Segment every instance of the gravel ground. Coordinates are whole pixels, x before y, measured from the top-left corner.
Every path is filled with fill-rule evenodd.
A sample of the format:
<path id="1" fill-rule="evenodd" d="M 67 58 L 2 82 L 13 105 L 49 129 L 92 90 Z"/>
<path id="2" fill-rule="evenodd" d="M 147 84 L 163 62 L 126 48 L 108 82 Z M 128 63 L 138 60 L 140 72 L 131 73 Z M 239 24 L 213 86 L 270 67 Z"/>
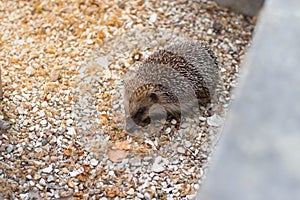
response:
<path id="1" fill-rule="evenodd" d="M 228 104 L 232 98 L 231 91 L 236 85 L 241 60 L 249 44 L 256 19 L 240 15 L 219 7 L 214 2 L 206 0 L 192 1 L 187 0 L 165 1 L 117 1 L 80 1 L 74 0 L 69 2 L 59 1 L 0 1 L 0 65 L 2 69 L 3 98 L 1 102 L 0 125 L 2 133 L 0 137 L 0 199 L 165 199 L 192 199 L 198 189 L 202 184 L 211 154 L 219 136 L 219 132 Z M 221 79 L 215 99 L 209 107 L 200 109 L 200 115 L 196 117 L 186 116 L 179 121 L 174 119 L 162 126 L 148 128 L 138 134 L 129 134 L 124 130 L 123 79 L 136 65 L 155 50 L 171 43 L 186 40 L 205 40 L 218 57 Z"/>

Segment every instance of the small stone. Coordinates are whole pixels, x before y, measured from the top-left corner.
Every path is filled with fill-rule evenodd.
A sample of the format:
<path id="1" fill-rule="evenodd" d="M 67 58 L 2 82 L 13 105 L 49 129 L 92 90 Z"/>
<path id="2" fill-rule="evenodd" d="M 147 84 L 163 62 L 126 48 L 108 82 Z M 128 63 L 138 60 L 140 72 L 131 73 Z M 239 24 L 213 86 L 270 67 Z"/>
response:
<path id="1" fill-rule="evenodd" d="M 27 175 L 26 178 L 30 180 L 32 179 L 32 176 L 31 175 Z"/>
<path id="2" fill-rule="evenodd" d="M 51 164 L 49 167 L 43 169 L 42 172 L 44 173 L 48 173 L 52 172 L 53 169 Z"/>
<path id="3" fill-rule="evenodd" d="M 96 59 L 97 64 L 104 68 L 105 69 L 107 69 L 109 64 L 107 57 L 101 57 Z"/>
<path id="4" fill-rule="evenodd" d="M 23 123 L 24 126 L 26 126 L 30 123 L 29 122 L 28 120 L 24 120 Z"/>
<path id="5" fill-rule="evenodd" d="M 169 127 L 165 130 L 166 134 L 169 134 L 171 132 L 171 128 Z"/>
<path id="6" fill-rule="evenodd" d="M 40 110 L 39 112 L 36 113 L 40 116 L 38 117 L 44 117 L 45 115 L 45 114 L 44 110 Z"/>
<path id="7" fill-rule="evenodd" d="M 46 126 L 48 122 L 46 121 L 48 120 L 42 120 L 40 123 L 41 125 Z"/>
<path id="8" fill-rule="evenodd" d="M 152 198 L 152 197 L 147 191 L 144 195 L 145 199 L 147 200 L 151 200 Z"/>
<path id="9" fill-rule="evenodd" d="M 147 156 L 142 159 L 145 161 L 149 161 L 153 159 L 151 156 Z"/>
<path id="10" fill-rule="evenodd" d="M 189 141 L 185 141 L 185 147 L 187 148 L 191 147 L 191 142 Z"/>
<path id="11" fill-rule="evenodd" d="M 189 126 L 189 124 L 187 123 L 182 123 L 180 126 L 181 129 L 187 129 Z"/>
<path id="12" fill-rule="evenodd" d="M 139 159 L 134 158 L 129 161 L 131 165 L 137 167 L 142 165 L 141 160 Z"/>
<path id="13" fill-rule="evenodd" d="M 29 66 L 25 69 L 25 73 L 28 75 L 33 75 L 35 73 L 35 69 L 33 67 Z"/>
<path id="14" fill-rule="evenodd" d="M 30 186 L 34 186 L 35 184 L 35 182 L 31 180 L 30 179 L 29 184 Z"/>
<path id="15" fill-rule="evenodd" d="M 215 22 L 214 21 L 213 26 L 214 31 L 219 32 L 221 31 L 223 27 L 222 24 L 218 23 L 219 22 Z"/>
<path id="16" fill-rule="evenodd" d="M 6 149 L 7 152 L 10 153 L 13 151 L 14 147 L 12 144 L 9 144 Z"/>
<path id="17" fill-rule="evenodd" d="M 34 41 L 34 39 L 29 37 L 29 38 L 26 39 L 26 42 L 29 43 L 33 43 Z"/>
<path id="18" fill-rule="evenodd" d="M 32 110 L 33 113 L 35 113 L 39 110 L 38 107 L 34 107 Z"/>
<path id="19" fill-rule="evenodd" d="M 185 149 L 182 147 L 178 147 L 177 150 L 178 153 L 184 154 L 185 153 Z"/>
<path id="20" fill-rule="evenodd" d="M 217 127 L 221 126 L 223 122 L 223 118 L 222 118 L 219 116 L 215 114 L 207 118 L 207 121 L 208 125 Z"/>
<path id="21" fill-rule="evenodd" d="M 50 75 L 50 81 L 53 82 L 54 82 L 60 79 L 61 75 L 60 70 L 54 70 L 56 71 L 52 71 Z"/>
<path id="22" fill-rule="evenodd" d="M 157 173 L 161 172 L 165 170 L 165 166 L 166 162 L 164 162 L 163 158 L 161 156 L 157 156 L 159 157 L 156 157 L 154 162 L 152 166 L 152 171 L 157 172 Z"/>
<path id="23" fill-rule="evenodd" d="M 40 190 L 42 191 L 44 189 L 43 186 L 39 185 L 41 184 L 36 184 L 36 187 Z"/>
<path id="24" fill-rule="evenodd" d="M 120 105 L 119 104 L 115 104 L 112 106 L 114 110 L 118 110 L 118 109 Z"/>
<path id="25" fill-rule="evenodd" d="M 34 176 L 34 178 L 32 179 L 37 180 L 41 178 L 41 175 L 37 173 L 35 173 Z"/>
<path id="26" fill-rule="evenodd" d="M 67 121 L 66 119 L 66 125 L 68 126 L 72 125 L 73 121 L 72 119 L 68 119 Z"/>
<path id="27" fill-rule="evenodd" d="M 161 183 L 161 184 L 163 188 L 167 188 L 168 184 L 164 181 L 162 182 Z"/>
<path id="28" fill-rule="evenodd" d="M 46 186 L 46 182 L 45 179 L 41 178 L 39 182 L 40 185 L 45 186 Z"/>
<path id="29" fill-rule="evenodd" d="M 95 167 L 96 166 L 97 166 L 99 162 L 97 162 L 99 161 L 95 159 L 91 159 L 90 162 L 91 165 Z"/>
<path id="30" fill-rule="evenodd" d="M 112 176 L 116 176 L 115 175 L 114 171 L 110 171 L 109 170 L 108 175 L 112 177 Z"/>
<path id="31" fill-rule="evenodd" d="M 51 174 L 49 177 L 48 175 L 47 182 L 53 182 L 54 180 L 54 178 Z"/>
<path id="32" fill-rule="evenodd" d="M 137 197 L 141 199 L 145 198 L 144 197 L 144 195 L 140 193 L 137 193 Z"/>
<path id="33" fill-rule="evenodd" d="M 80 172 L 76 170 L 75 171 L 69 172 L 71 177 L 74 177 L 78 175 L 79 173 L 80 175 Z"/>
<path id="34" fill-rule="evenodd" d="M 206 117 L 204 117 L 200 116 L 199 119 L 201 121 L 206 121 Z"/>
<path id="35" fill-rule="evenodd" d="M 23 193 L 25 194 L 20 194 L 21 199 L 28 199 L 28 193 Z"/>
<path id="36" fill-rule="evenodd" d="M 149 19 L 150 22 L 153 23 L 155 22 L 157 18 L 157 14 L 156 13 L 152 13 Z"/>
<path id="37" fill-rule="evenodd" d="M 172 119 L 171 122 L 171 124 L 175 125 L 177 122 L 175 119 Z"/>
<path id="38" fill-rule="evenodd" d="M 157 173 L 161 172 L 165 170 L 165 167 L 164 166 L 160 164 L 154 163 L 152 166 L 152 171 L 157 172 Z"/>
<path id="39" fill-rule="evenodd" d="M 67 134 L 71 136 L 75 136 L 76 135 L 76 131 L 74 127 L 67 127 Z"/>
<path id="40" fill-rule="evenodd" d="M 23 115 L 24 113 L 24 111 L 22 107 L 17 107 L 17 111 L 19 115 Z"/>
<path id="41" fill-rule="evenodd" d="M 90 45 L 95 43 L 94 42 L 94 41 L 90 39 L 88 39 L 87 38 L 86 43 Z"/>
<path id="42" fill-rule="evenodd" d="M 135 189 L 131 188 L 126 192 L 126 194 L 131 195 L 133 195 L 135 191 L 133 190 Z"/>
<path id="43" fill-rule="evenodd" d="M 48 103 L 45 101 L 44 100 L 41 104 L 42 107 L 44 108 L 48 106 Z"/>

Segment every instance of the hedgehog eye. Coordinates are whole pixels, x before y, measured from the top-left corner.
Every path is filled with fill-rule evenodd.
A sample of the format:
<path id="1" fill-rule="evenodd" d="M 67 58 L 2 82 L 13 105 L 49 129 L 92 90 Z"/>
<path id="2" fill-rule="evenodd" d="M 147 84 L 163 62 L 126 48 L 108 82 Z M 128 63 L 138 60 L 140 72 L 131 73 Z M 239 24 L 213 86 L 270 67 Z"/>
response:
<path id="1" fill-rule="evenodd" d="M 137 114 L 143 114 L 144 112 L 144 108 L 139 108 L 137 112 Z"/>
<path id="2" fill-rule="evenodd" d="M 150 95 L 150 99 L 154 102 L 157 102 L 158 101 L 158 97 L 155 93 L 151 93 Z"/>

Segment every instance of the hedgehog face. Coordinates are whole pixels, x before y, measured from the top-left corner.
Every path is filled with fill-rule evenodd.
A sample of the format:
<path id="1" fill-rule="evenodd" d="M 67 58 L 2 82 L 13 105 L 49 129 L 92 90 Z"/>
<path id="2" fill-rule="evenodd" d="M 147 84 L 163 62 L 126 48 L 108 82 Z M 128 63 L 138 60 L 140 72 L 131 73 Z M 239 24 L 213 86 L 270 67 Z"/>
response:
<path id="1" fill-rule="evenodd" d="M 150 108 L 155 104 L 159 102 L 159 100 L 157 94 L 151 91 L 147 91 L 147 90 L 137 94 L 133 94 L 129 101 L 129 110 L 130 116 L 135 123 L 140 126 L 145 126 L 149 124 L 151 120 L 150 115 Z"/>

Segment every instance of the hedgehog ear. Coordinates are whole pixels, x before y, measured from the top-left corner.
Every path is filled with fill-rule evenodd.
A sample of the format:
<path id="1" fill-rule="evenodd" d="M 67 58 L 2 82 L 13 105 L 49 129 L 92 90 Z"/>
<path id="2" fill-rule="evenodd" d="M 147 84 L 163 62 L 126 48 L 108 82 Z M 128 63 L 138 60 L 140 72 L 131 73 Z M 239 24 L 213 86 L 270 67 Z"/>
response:
<path id="1" fill-rule="evenodd" d="M 150 96 L 149 96 L 152 102 L 153 101 L 154 103 L 158 102 L 158 96 L 154 93 L 150 93 Z"/>

